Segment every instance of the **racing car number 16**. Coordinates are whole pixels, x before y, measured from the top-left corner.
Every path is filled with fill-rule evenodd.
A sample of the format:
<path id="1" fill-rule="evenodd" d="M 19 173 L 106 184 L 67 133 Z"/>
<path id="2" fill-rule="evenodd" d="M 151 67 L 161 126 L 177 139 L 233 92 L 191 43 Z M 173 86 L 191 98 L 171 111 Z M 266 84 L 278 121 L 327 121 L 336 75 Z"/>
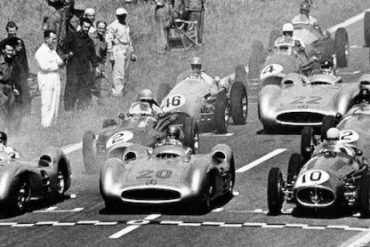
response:
<path id="1" fill-rule="evenodd" d="M 162 101 L 161 108 L 164 112 L 168 112 L 173 110 L 179 107 L 180 107 L 185 104 L 185 98 L 184 96 L 179 94 L 174 94 L 176 95 L 171 95 L 168 97 L 163 100 L 165 101 Z"/>

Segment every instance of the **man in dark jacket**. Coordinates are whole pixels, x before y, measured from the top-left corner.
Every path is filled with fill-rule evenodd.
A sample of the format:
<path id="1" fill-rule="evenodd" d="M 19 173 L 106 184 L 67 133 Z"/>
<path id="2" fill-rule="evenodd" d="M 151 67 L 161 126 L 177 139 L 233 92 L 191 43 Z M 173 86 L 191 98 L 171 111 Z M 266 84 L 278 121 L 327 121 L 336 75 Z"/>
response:
<path id="1" fill-rule="evenodd" d="M 21 89 L 22 93 L 20 97 L 22 101 L 23 113 L 29 113 L 31 108 L 31 99 L 29 87 L 27 81 L 29 77 L 29 68 L 27 54 L 25 45 L 23 40 L 17 36 L 18 27 L 16 23 L 10 20 L 6 25 L 6 30 L 9 36 L 0 42 L 0 49 L 2 52 L 5 48 L 5 44 L 10 40 L 10 43 L 14 45 L 15 51 L 15 55 L 14 59 L 19 65 L 20 80 L 17 82 Z"/>
<path id="2" fill-rule="evenodd" d="M 9 131 L 17 131 L 21 124 L 24 111 L 24 103 L 21 96 L 23 92 L 20 85 L 21 77 L 21 69 L 20 64 L 16 62 L 15 57 L 15 50 L 18 43 L 16 37 L 13 37 L 6 40 L 3 44 L 3 48 L 1 52 L 0 59 L 0 84 L 2 84 L 2 89 L 9 88 L 6 93 L 8 97 L 8 102 L 7 102 L 1 106 L 1 111 L 2 117 Z"/>
<path id="3" fill-rule="evenodd" d="M 197 21 L 198 37 L 198 41 L 199 43 L 203 43 L 203 39 L 204 21 L 204 10 L 205 12 L 204 4 L 206 0 L 184 0 L 185 10 L 187 13 L 187 18 L 185 18 L 189 21 Z"/>
<path id="4" fill-rule="evenodd" d="M 80 31 L 68 34 L 66 38 L 62 43 L 61 49 L 68 59 L 67 68 L 67 79 L 64 96 L 65 111 L 73 111 L 77 106 L 77 109 L 86 109 L 90 102 L 92 97 L 91 90 L 89 90 L 93 87 L 94 77 L 95 76 L 91 68 L 92 66 L 96 73 L 101 74 L 98 65 L 98 60 L 96 54 L 93 40 L 87 35 L 92 24 L 89 19 L 83 18 L 81 21 L 81 29 Z"/>

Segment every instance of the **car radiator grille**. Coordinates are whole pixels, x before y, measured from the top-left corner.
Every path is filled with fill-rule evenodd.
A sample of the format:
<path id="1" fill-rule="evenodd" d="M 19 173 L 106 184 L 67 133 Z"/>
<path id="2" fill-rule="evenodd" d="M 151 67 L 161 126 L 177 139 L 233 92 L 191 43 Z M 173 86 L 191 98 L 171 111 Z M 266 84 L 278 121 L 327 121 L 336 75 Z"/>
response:
<path id="1" fill-rule="evenodd" d="M 173 200 L 180 199 L 181 195 L 178 191 L 169 190 L 165 189 L 132 189 L 134 190 L 129 190 L 122 192 L 122 198 L 124 199 L 140 201 L 160 201 Z"/>
<path id="2" fill-rule="evenodd" d="M 335 200 L 335 196 L 333 192 L 331 190 L 323 188 L 314 187 L 312 188 L 308 188 L 300 189 L 297 193 L 296 197 L 299 203 L 305 206 L 312 207 L 325 207 L 329 206 L 333 204 Z"/>
<path id="3" fill-rule="evenodd" d="M 313 112 L 286 112 L 288 113 L 283 113 L 277 116 L 277 119 L 282 122 L 291 123 L 298 123 L 317 124 L 321 124 L 324 115 L 319 113 Z"/>

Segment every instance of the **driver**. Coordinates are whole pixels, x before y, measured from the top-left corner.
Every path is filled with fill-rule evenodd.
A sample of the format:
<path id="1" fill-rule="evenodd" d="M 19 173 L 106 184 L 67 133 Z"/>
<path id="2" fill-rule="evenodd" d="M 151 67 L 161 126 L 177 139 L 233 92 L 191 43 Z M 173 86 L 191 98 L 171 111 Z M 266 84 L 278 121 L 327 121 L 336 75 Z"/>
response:
<path id="1" fill-rule="evenodd" d="M 317 19 L 311 16 L 310 13 L 310 4 L 304 2 L 300 4 L 299 14 L 295 16 L 292 20 L 292 23 L 295 24 L 309 24 L 319 29 L 318 23 Z"/>
<path id="2" fill-rule="evenodd" d="M 333 75 L 334 77 L 335 73 L 333 66 L 333 63 L 329 60 L 323 60 L 321 64 L 320 71 L 321 69 L 322 74 L 329 75 Z"/>
<path id="3" fill-rule="evenodd" d="M 177 79 L 177 82 L 181 81 L 185 79 L 190 78 L 201 79 L 206 82 L 210 85 L 213 85 L 215 82 L 215 80 L 209 75 L 202 71 L 202 65 L 201 58 L 199 57 L 193 57 L 191 61 L 191 69 L 190 71 L 186 71 L 180 75 Z"/>
<path id="4" fill-rule="evenodd" d="M 282 28 L 282 32 L 283 34 L 281 37 L 277 38 L 274 45 L 276 46 L 274 47 L 278 47 L 282 45 L 286 45 L 299 48 L 297 49 L 303 51 L 304 51 L 305 45 L 303 41 L 295 37 L 293 37 L 293 33 L 294 29 L 293 25 L 290 23 L 285 23 Z"/>
<path id="5" fill-rule="evenodd" d="M 358 104 L 365 103 L 369 104 L 370 102 L 370 90 L 367 88 L 361 88 L 359 93 L 354 99 L 354 104 Z"/>
<path id="6" fill-rule="evenodd" d="M 15 158 L 19 158 L 20 156 L 19 152 L 14 149 L 13 147 L 7 146 L 7 136 L 5 132 L 0 131 L 0 151 L 5 152 L 7 153 L 8 157 L 13 159 Z"/>
<path id="7" fill-rule="evenodd" d="M 144 102 L 149 104 L 151 108 L 153 114 L 155 118 L 157 118 L 163 116 L 163 112 L 155 100 L 154 100 L 152 91 L 149 89 L 144 89 L 139 93 L 138 97 L 141 102 Z"/>
<path id="8" fill-rule="evenodd" d="M 157 146 L 169 145 L 173 145 L 183 147 L 183 144 L 181 140 L 180 139 L 181 135 L 181 131 L 179 127 L 178 126 L 170 125 L 167 130 L 166 137 L 158 142 L 156 145 Z"/>

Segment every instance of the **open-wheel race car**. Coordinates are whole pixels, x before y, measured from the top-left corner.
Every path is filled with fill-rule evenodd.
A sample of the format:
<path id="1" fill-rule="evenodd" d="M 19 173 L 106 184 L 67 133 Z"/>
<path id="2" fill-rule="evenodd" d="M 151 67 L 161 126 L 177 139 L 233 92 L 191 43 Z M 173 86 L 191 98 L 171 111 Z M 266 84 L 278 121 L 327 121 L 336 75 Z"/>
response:
<path id="1" fill-rule="evenodd" d="M 340 208 L 341 211 L 359 212 L 362 217 L 370 217 L 370 211 L 369 199 L 370 193 L 370 174 L 367 160 L 362 155 L 362 151 L 355 145 L 359 135 L 354 130 L 346 130 L 338 131 L 339 135 L 338 139 L 334 141 L 329 138 L 321 142 L 320 138 L 316 139 L 313 134 L 313 129 L 310 127 L 305 127 L 302 132 L 301 147 L 301 151 L 304 150 L 305 154 L 295 153 L 291 155 L 288 166 L 287 177 L 285 181 L 279 168 L 275 167 L 270 170 L 268 177 L 268 208 L 271 215 L 280 214 L 284 201 L 296 204 L 297 209 L 310 209 L 314 210 L 327 209 L 336 209 Z M 307 153 L 312 155 L 307 157 Z"/>
<path id="2" fill-rule="evenodd" d="M 118 123 L 113 119 L 108 119 L 104 120 L 101 132 L 96 135 L 93 131 L 89 130 L 85 132 L 83 136 L 82 146 L 84 164 L 85 168 L 88 173 L 94 173 L 98 171 L 106 158 L 107 150 L 118 145 L 123 145 L 127 147 L 133 144 L 138 144 L 150 147 L 153 147 L 157 140 L 165 137 L 168 126 L 173 125 L 177 125 L 181 127 L 182 133 L 182 137 L 185 146 L 190 147 L 194 153 L 198 153 L 199 143 L 199 131 L 194 119 L 184 114 L 175 114 L 158 117 L 154 117 L 149 103 L 145 102 L 135 102 L 131 104 L 128 115 L 120 114 Z"/>
<path id="3" fill-rule="evenodd" d="M 305 51 L 284 45 L 280 46 L 274 47 L 274 43 L 277 38 L 283 34 L 278 30 L 273 30 L 270 34 L 269 42 L 267 50 L 269 51 L 267 56 L 263 45 L 261 41 L 253 41 L 251 49 L 251 53 L 249 61 L 249 72 L 248 77 L 252 79 L 258 79 L 263 81 L 263 85 L 271 83 L 282 78 L 289 73 L 307 73 L 315 66 L 307 66 L 311 65 L 309 61 L 314 57 L 319 61 L 328 60 L 332 61 L 336 68 L 340 68 L 347 67 L 349 52 L 349 42 L 347 32 L 345 28 L 338 28 L 333 39 L 328 31 L 322 31 L 307 23 L 299 23 L 294 25 L 293 38 L 297 39 L 305 44 Z"/>
<path id="4" fill-rule="evenodd" d="M 162 84 L 159 86 L 157 99 L 165 115 L 180 114 L 185 114 L 194 119 L 200 133 L 209 132 L 216 132 L 219 134 L 227 133 L 230 116 L 235 124 L 245 124 L 247 119 L 248 109 L 248 101 L 247 90 L 245 86 L 246 80 L 246 74 L 244 65 L 238 65 L 234 73 L 220 80 L 214 80 L 214 82 L 210 83 L 198 77 L 189 76 L 178 82 L 173 88 L 168 84 Z"/>
<path id="5" fill-rule="evenodd" d="M 65 193 L 70 186 L 71 180 L 71 169 L 69 160 L 66 157 L 62 150 L 55 148 L 48 148 L 43 153 L 38 160 L 28 160 L 21 158 L 10 157 L 7 152 L 0 152 L 0 207 L 4 210 L 1 212 L 6 212 L 21 213 L 26 211 L 31 201 L 46 199 L 63 199 Z"/>
<path id="6" fill-rule="evenodd" d="M 333 75 L 319 74 L 315 74 L 309 77 L 300 74 L 292 73 L 284 77 L 280 83 L 267 85 L 260 90 L 258 100 L 258 110 L 259 118 L 263 125 L 265 132 L 272 132 L 277 130 L 277 127 L 310 126 L 321 126 L 324 116 L 335 116 L 339 113 L 343 115 L 350 108 L 355 88 L 341 83 L 341 78 Z"/>
<path id="7" fill-rule="evenodd" d="M 127 207 L 134 206 L 155 206 L 176 208 L 176 206 L 182 207 L 186 205 L 194 211 L 208 211 L 212 208 L 214 200 L 219 199 L 232 194 L 235 181 L 235 167 L 233 153 L 230 147 L 225 144 L 219 144 L 212 148 L 211 153 L 201 154 L 191 154 L 190 149 L 180 144 L 168 144 L 165 142 L 153 149 L 137 145 L 133 145 L 124 150 L 118 147 L 109 149 L 108 152 L 109 159 L 107 159 L 101 169 L 100 178 L 100 192 L 105 202 L 107 210 L 123 210 Z"/>

